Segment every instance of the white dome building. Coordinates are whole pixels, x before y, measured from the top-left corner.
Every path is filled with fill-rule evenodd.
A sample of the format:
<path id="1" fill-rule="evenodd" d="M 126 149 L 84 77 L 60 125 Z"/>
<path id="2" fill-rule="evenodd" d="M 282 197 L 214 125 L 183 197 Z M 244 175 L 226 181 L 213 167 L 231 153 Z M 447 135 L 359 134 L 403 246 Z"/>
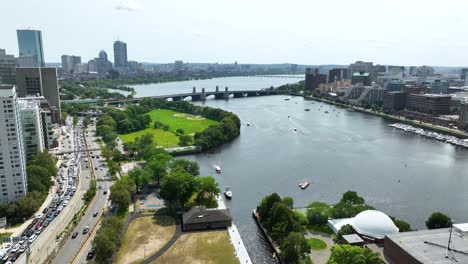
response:
<path id="1" fill-rule="evenodd" d="M 350 223 L 355 231 L 361 235 L 362 235 L 377 239 L 384 239 L 386 235 L 398 233 L 399 229 L 395 225 L 391 218 L 385 214 L 379 211 L 375 210 L 367 210 L 358 214 L 353 218 L 351 219 Z"/>

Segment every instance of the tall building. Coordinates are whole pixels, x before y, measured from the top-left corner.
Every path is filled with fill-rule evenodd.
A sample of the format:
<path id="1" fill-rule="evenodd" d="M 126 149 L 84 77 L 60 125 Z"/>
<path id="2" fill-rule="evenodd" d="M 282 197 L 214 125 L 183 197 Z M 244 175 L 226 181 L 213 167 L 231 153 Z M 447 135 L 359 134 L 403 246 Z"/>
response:
<path id="1" fill-rule="evenodd" d="M 15 84 L 16 82 L 16 70 L 17 62 L 16 58 L 12 55 L 7 55 L 4 49 L 0 49 L 0 84 Z"/>
<path id="2" fill-rule="evenodd" d="M 372 73 L 373 71 L 373 62 L 369 62 L 357 61 L 357 62 L 350 64 L 348 74 L 349 77 L 352 77 L 354 73 L 362 73 L 360 72 L 368 73 Z"/>
<path id="3" fill-rule="evenodd" d="M 344 79 L 348 79 L 348 69 L 346 68 L 334 68 L 329 70 L 328 79 L 328 83 L 332 83 L 337 82 L 344 81 Z"/>
<path id="4" fill-rule="evenodd" d="M 369 73 L 367 72 L 357 72 L 353 74 L 351 78 L 351 84 L 356 84 L 360 83 L 366 86 L 372 85 L 371 84 L 371 78 Z"/>
<path id="5" fill-rule="evenodd" d="M 451 96 L 447 95 L 431 94 L 410 94 L 406 96 L 406 109 L 413 111 L 421 112 L 431 114 L 449 114 L 450 112 Z"/>
<path id="6" fill-rule="evenodd" d="M 327 82 L 327 78 L 326 74 L 319 74 L 319 69 L 317 68 L 311 69 L 313 68 L 306 68 L 305 79 L 305 88 L 310 91 L 312 91 L 319 87 L 320 84 L 325 83 Z"/>
<path id="7" fill-rule="evenodd" d="M 41 152 L 45 149 L 44 135 L 41 112 L 39 101 L 31 100 L 24 100 L 18 99 L 18 105 L 21 118 L 23 137 L 23 141 L 25 150 L 25 154 L 29 157 L 34 154 Z"/>
<path id="8" fill-rule="evenodd" d="M 62 66 L 62 70 L 63 74 L 69 74 L 73 73 L 76 65 L 80 63 L 81 63 L 81 58 L 80 56 L 68 55 L 63 55 L 61 56 Z"/>
<path id="9" fill-rule="evenodd" d="M 420 66 L 422 67 L 418 67 L 415 72 L 415 75 L 419 77 L 425 77 L 434 75 L 434 69 L 432 67 L 428 66 Z"/>
<path id="10" fill-rule="evenodd" d="M 1 186 L 0 191 L 0 202 L 5 202 L 14 201 L 27 194 L 27 186 L 26 163 L 23 142 L 22 128 L 20 115 L 18 107 L 18 100 L 16 96 L 15 87 L 11 85 L 0 85 L 0 127 L 4 128 L 0 134 L 0 182 Z"/>
<path id="11" fill-rule="evenodd" d="M 34 96 L 44 96 L 46 100 L 50 103 L 51 107 L 52 115 L 52 122 L 56 123 L 60 122 L 61 111 L 57 77 L 57 68 L 17 68 L 16 75 L 17 92 L 19 97 Z"/>
<path id="12" fill-rule="evenodd" d="M 19 56 L 18 61 L 20 67 L 44 67 L 45 65 L 43 49 L 42 40 L 42 36 L 41 31 L 37 30 L 17 30 L 17 34 L 19 50 Z"/>
<path id="13" fill-rule="evenodd" d="M 42 134 L 42 140 L 37 138 L 37 141 L 42 141 L 44 148 L 50 149 L 58 146 L 58 143 L 56 139 L 54 139 L 54 135 L 52 125 L 52 120 L 51 107 L 48 101 L 42 96 L 36 97 L 24 97 L 19 99 L 19 103 L 28 106 L 25 108 L 35 108 L 35 106 L 38 106 L 39 112 L 40 121 L 34 122 L 34 124 L 40 124 L 43 126 L 36 126 L 36 130 L 41 130 L 41 132 L 35 132 Z M 23 128 L 25 125 L 23 122 Z M 20 109 L 23 110 L 23 108 Z"/>
<path id="14" fill-rule="evenodd" d="M 459 111 L 459 122 L 458 127 L 466 131 L 468 128 L 468 102 L 466 98 L 464 99 L 462 99 Z"/>
<path id="15" fill-rule="evenodd" d="M 121 41 L 115 41 L 113 46 L 114 50 L 114 67 L 119 68 L 123 68 L 128 66 L 127 53 L 127 44 Z"/>
<path id="16" fill-rule="evenodd" d="M 468 68 L 462 68 L 460 72 L 460 79 L 465 80 L 466 80 L 466 76 L 468 72 Z"/>
<path id="17" fill-rule="evenodd" d="M 98 58 L 95 59 L 97 63 L 96 64 L 96 68 L 98 73 L 102 75 L 107 73 L 108 71 L 112 69 L 112 64 L 108 59 L 107 53 L 103 50 L 102 49 L 99 53 L 99 54 Z"/>

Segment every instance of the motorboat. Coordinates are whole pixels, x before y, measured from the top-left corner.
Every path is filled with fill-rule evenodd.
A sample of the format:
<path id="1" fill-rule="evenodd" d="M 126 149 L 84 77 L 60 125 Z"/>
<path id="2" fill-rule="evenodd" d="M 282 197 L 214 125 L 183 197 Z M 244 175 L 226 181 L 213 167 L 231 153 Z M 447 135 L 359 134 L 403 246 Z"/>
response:
<path id="1" fill-rule="evenodd" d="M 310 109 L 308 108 L 303 111 L 310 111 Z"/>
<path id="2" fill-rule="evenodd" d="M 310 185 L 310 182 L 309 181 L 305 181 L 305 182 L 300 183 L 298 186 L 302 189 L 304 190 L 305 189 Z"/>
<path id="3" fill-rule="evenodd" d="M 292 129 L 295 131 L 297 131 L 297 128 Z"/>
<path id="4" fill-rule="evenodd" d="M 232 197 L 232 191 L 231 191 L 229 186 L 226 186 L 225 189 L 224 194 L 227 199 L 231 199 Z"/>
<path id="5" fill-rule="evenodd" d="M 248 126 L 250 126 L 250 123 L 248 122 L 245 124 Z"/>
<path id="6" fill-rule="evenodd" d="M 221 173 L 221 169 L 220 166 L 215 166 L 215 169 L 216 173 Z"/>

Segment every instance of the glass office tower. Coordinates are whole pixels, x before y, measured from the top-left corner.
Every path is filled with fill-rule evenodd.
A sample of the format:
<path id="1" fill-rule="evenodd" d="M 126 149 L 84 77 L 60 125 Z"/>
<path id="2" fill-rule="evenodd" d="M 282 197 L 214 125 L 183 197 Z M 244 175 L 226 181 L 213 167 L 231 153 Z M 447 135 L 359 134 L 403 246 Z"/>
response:
<path id="1" fill-rule="evenodd" d="M 19 55 L 18 62 L 20 67 L 44 67 L 45 65 L 43 52 L 42 37 L 41 31 L 37 30 L 17 30 L 18 43 L 19 49 Z"/>

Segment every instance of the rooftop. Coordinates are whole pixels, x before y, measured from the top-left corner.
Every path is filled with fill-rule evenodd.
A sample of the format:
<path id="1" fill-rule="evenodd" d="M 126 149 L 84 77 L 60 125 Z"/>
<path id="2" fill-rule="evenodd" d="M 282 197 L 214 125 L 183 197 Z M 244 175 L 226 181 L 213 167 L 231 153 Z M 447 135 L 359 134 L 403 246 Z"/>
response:
<path id="1" fill-rule="evenodd" d="M 353 76 L 366 76 L 366 77 L 370 75 L 369 73 L 364 73 L 357 72 L 353 73 Z"/>
<path id="2" fill-rule="evenodd" d="M 344 235 L 342 236 L 345 241 L 349 244 L 364 243 L 364 241 L 359 235 L 355 234 L 350 234 L 348 235 Z"/>
<path id="3" fill-rule="evenodd" d="M 454 229 L 452 233 L 452 240 L 451 247 L 453 256 L 456 261 L 450 258 L 446 258 L 447 245 L 450 233 L 450 228 L 445 228 L 441 229 L 425 230 L 392 234 L 386 237 L 391 240 L 409 254 L 418 260 L 422 263 L 446 264 L 458 262 L 459 263 L 468 263 L 468 238 Z"/>
<path id="4" fill-rule="evenodd" d="M 207 209 L 203 206 L 199 206 L 193 208 L 187 212 L 183 214 L 182 218 L 183 220 L 183 224 L 192 224 L 212 222 L 227 221 L 233 220 L 232 219 L 229 209 Z"/>
<path id="5" fill-rule="evenodd" d="M 428 97 L 435 98 L 444 98 L 448 97 L 451 98 L 451 95 L 441 94 L 409 94 L 412 96 Z"/>

